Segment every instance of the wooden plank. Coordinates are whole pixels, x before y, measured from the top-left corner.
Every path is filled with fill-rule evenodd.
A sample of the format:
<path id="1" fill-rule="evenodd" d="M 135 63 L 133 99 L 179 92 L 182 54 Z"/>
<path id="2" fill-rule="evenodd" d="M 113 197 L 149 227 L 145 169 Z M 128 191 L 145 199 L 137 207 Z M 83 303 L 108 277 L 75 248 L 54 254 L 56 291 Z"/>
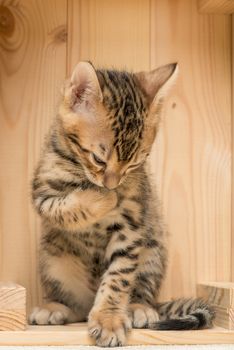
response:
<path id="1" fill-rule="evenodd" d="M 212 282 L 208 283 L 200 284 L 197 287 L 197 293 L 198 297 L 201 297 L 209 302 L 210 304 L 222 307 L 227 309 L 234 308 L 234 283 Z"/>
<path id="2" fill-rule="evenodd" d="M 40 291 L 36 266 L 37 256 L 37 245 L 40 234 L 39 220 L 33 210 L 30 199 L 30 183 L 34 167 L 38 159 L 45 133 L 55 114 L 61 83 L 65 76 L 66 62 L 66 0 L 20 0 L 16 2 L 9 0 L 0 0 L 0 6 L 0 74 L 1 78 L 0 89 L 0 116 L 1 120 L 0 135 L 0 158 L 1 162 L 0 179 L 0 254 L 1 258 L 0 275 L 0 280 L 13 280 L 27 288 L 28 292 L 28 304 L 37 304 Z"/>
<path id="3" fill-rule="evenodd" d="M 232 220 L 232 238 L 231 247 L 232 251 L 231 266 L 231 276 L 233 283 L 234 281 L 234 15 L 232 15 L 232 82 L 231 86 L 232 100 Z"/>
<path id="4" fill-rule="evenodd" d="M 161 128 L 151 159 L 155 182 L 158 186 L 160 196 L 164 205 L 165 216 L 170 234 L 170 254 L 169 267 L 161 298 L 178 297 L 196 295 L 196 281 L 229 281 L 231 274 L 231 115 L 231 16 L 219 15 L 202 15 L 197 13 L 197 4 L 195 0 L 164 1 L 152 0 L 151 17 L 152 30 L 151 35 L 151 68 L 170 62 L 179 61 L 180 75 L 177 83 L 165 105 Z"/>
<path id="5" fill-rule="evenodd" d="M 9 283 L 0 282 L 0 331 L 7 331 L 24 330 L 26 327 L 26 292 L 25 288 L 16 284 L 8 282 Z"/>
<path id="6" fill-rule="evenodd" d="M 134 1 L 130 0 L 68 0 L 68 30 L 69 34 L 68 41 L 68 74 L 79 60 L 91 60 L 95 66 L 104 66 L 133 69 L 134 70 L 149 69 L 150 43 L 150 0 L 138 0 Z"/>
<path id="7" fill-rule="evenodd" d="M 230 14 L 234 12 L 234 0 L 198 0 L 198 8 L 200 12 L 207 13 L 211 13 L 216 14 L 214 13 L 223 14 Z"/>
<path id="8" fill-rule="evenodd" d="M 94 345 L 92 340 L 88 336 L 87 328 L 85 324 L 72 324 L 74 325 L 60 326 L 29 326 L 26 331 L 6 332 L 0 332 L 0 345 L 15 345 L 19 346 L 26 345 L 76 345 Z M 234 344 L 234 331 L 228 331 L 217 327 L 210 330 L 190 331 L 155 331 L 142 329 L 140 330 L 132 330 L 129 337 L 127 345 L 161 345 L 172 344 L 176 345 L 199 344 Z"/>

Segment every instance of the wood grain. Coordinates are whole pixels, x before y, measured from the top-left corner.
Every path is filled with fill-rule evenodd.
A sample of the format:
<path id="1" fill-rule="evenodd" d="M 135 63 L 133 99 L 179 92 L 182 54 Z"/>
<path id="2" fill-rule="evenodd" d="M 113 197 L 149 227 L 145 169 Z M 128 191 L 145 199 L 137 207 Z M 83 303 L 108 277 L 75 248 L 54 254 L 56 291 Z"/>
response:
<path id="1" fill-rule="evenodd" d="M 230 283 L 218 282 L 211 282 L 209 283 L 199 284 L 197 287 L 197 295 L 208 302 L 214 308 L 215 312 L 215 316 L 214 325 L 225 328 L 230 330 L 234 330 L 234 283 L 228 282 Z"/>
<path id="2" fill-rule="evenodd" d="M 89 60 L 96 66 L 104 67 L 102 66 L 116 67 L 122 69 L 140 70 L 149 68 L 150 38 L 150 0 L 121 0 L 117 1 L 113 0 L 68 0 L 68 30 L 69 34 L 68 39 L 68 74 L 79 60 Z"/>
<path id="3" fill-rule="evenodd" d="M 208 301 L 210 304 L 218 306 L 226 309 L 230 309 L 230 308 L 234 309 L 234 283 L 212 282 L 208 283 L 200 284 L 197 287 L 197 293 L 198 297 L 200 297 Z"/>
<path id="4" fill-rule="evenodd" d="M 215 316 L 214 324 L 219 327 L 222 327 L 229 330 L 234 330 L 234 309 L 228 309 L 217 306 L 214 306 Z"/>
<path id="5" fill-rule="evenodd" d="M 0 332 L 0 345 L 18 345 L 16 346 L 29 345 L 33 346 L 40 345 L 94 345 L 92 341 L 88 336 L 87 328 L 86 324 L 72 324 L 74 325 L 58 326 L 29 326 L 26 331 L 6 332 Z M 161 345 L 172 344 L 176 345 L 199 344 L 234 344 L 234 331 L 228 331 L 219 327 L 214 328 L 209 330 L 193 331 L 165 331 L 139 330 L 132 330 L 129 337 L 127 345 Z"/>
<path id="6" fill-rule="evenodd" d="M 232 123 L 231 125 L 232 129 L 231 134 L 232 132 L 232 215 L 231 228 L 232 232 L 231 239 L 231 247 L 232 251 L 231 260 L 231 270 L 232 274 L 231 276 L 233 283 L 234 281 L 234 15 L 232 15 L 232 82 L 231 86 L 232 102 Z"/>
<path id="7" fill-rule="evenodd" d="M 234 0 L 198 0 L 198 7 L 201 12 L 207 13 L 211 13 L 228 14 L 234 13 Z"/>
<path id="8" fill-rule="evenodd" d="M 0 282 L 0 331 L 6 331 L 25 330 L 26 326 L 26 292 L 25 288 L 16 284 L 12 283 L 6 283 Z"/>
<path id="9" fill-rule="evenodd" d="M 37 270 L 37 245 L 40 234 L 39 221 L 32 208 L 30 197 L 30 183 L 33 170 L 38 159 L 42 142 L 52 118 L 54 117 L 61 83 L 65 76 L 66 66 L 66 0 L 29 0 L 20 0 L 16 1 L 4 0 L 0 2 L 0 77 L 0 116 L 1 120 L 0 135 L 0 157 L 1 161 L 0 180 L 0 280 L 12 280 L 28 288 L 28 304 L 37 304 L 40 292 Z"/>
<path id="10" fill-rule="evenodd" d="M 165 106 L 161 129 L 150 160 L 154 179 L 164 206 L 165 219 L 171 234 L 169 268 L 161 299 L 195 295 L 197 281 L 228 281 L 234 277 L 234 239 L 231 235 L 231 67 L 231 16 L 198 14 L 197 0 L 135 0 L 48 0 L 0 0 L 0 158 L 1 162 L 0 179 L 0 279 L 14 280 L 28 288 L 28 305 L 36 305 L 41 294 L 37 271 L 37 250 L 40 233 L 39 220 L 32 208 L 30 201 L 30 181 L 34 167 L 38 159 L 42 142 L 51 120 L 55 115 L 61 82 L 79 60 L 91 60 L 95 65 L 131 69 L 137 71 L 151 68 L 178 60 L 180 67 L 180 77 Z"/>
<path id="11" fill-rule="evenodd" d="M 164 205 L 165 215 L 171 235 L 170 244 L 170 259 L 167 277 L 162 294 L 162 298 L 196 295 L 196 282 L 203 281 L 229 281 L 231 276 L 231 132 L 230 128 L 231 122 L 231 21 L 230 16 L 220 15 L 204 15 L 198 14 L 196 1 L 179 0 L 175 2 L 153 1 L 151 11 L 151 68 L 170 62 L 179 62 L 180 76 L 176 85 L 165 106 L 161 129 L 151 158 L 155 181 L 158 185 L 160 196 Z"/>

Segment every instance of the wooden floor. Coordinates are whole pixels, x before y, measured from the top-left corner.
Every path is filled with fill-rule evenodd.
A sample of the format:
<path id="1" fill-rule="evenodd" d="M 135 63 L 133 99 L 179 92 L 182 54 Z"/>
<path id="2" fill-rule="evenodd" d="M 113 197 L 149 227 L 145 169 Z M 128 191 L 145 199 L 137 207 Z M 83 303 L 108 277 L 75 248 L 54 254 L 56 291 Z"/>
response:
<path id="1" fill-rule="evenodd" d="M 91 345 L 93 344 L 87 333 L 87 327 L 85 323 L 81 324 L 75 324 L 63 326 L 28 326 L 27 331 L 16 331 L 12 332 L 4 331 L 0 332 L 0 345 Z M 128 345 L 141 345 L 178 344 L 234 344 L 234 331 L 230 331 L 217 327 L 216 327 L 210 330 L 188 331 L 163 331 L 141 330 L 133 330 L 129 336 Z"/>

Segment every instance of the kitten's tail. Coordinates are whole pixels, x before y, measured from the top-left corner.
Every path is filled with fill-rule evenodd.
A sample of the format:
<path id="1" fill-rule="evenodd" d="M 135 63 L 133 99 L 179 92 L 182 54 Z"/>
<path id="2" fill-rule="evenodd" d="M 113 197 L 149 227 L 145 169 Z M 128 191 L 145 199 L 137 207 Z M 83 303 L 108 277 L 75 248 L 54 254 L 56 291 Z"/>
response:
<path id="1" fill-rule="evenodd" d="M 168 302 L 160 303 L 156 304 L 156 308 L 159 315 L 159 321 L 153 324 L 149 325 L 149 329 L 166 330 L 194 330 L 198 329 L 209 328 L 212 326 L 212 322 L 215 316 L 215 313 L 212 307 L 207 304 L 204 300 L 200 299 L 179 299 Z"/>

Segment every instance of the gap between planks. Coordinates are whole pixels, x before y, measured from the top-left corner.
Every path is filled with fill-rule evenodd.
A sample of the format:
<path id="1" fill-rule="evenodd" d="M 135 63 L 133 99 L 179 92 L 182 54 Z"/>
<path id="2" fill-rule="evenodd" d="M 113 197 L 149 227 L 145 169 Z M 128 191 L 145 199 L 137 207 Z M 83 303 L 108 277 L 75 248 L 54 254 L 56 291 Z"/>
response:
<path id="1" fill-rule="evenodd" d="M 27 326 L 26 331 L 8 331 L 0 332 L 0 345 L 22 345 L 26 346 L 41 345 L 94 345 L 88 335 L 87 326 L 84 322 L 79 324 L 72 324 L 60 326 Z M 186 331 L 158 331 L 142 329 L 136 330 L 137 329 L 132 330 L 129 336 L 127 345 L 153 345 L 172 344 L 176 345 L 199 344 L 234 344 L 234 331 L 230 331 L 219 327 L 215 327 L 208 330 Z"/>

